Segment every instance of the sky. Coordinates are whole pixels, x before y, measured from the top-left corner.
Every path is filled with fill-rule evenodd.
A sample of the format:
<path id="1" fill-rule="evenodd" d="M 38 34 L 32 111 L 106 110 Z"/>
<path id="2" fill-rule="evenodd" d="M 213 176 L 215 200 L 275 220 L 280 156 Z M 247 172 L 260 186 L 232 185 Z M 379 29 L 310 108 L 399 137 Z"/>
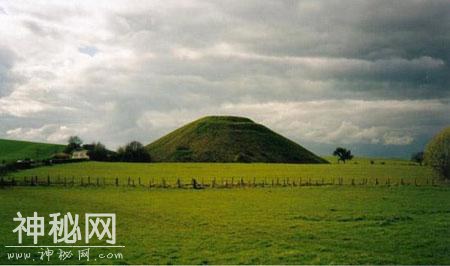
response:
<path id="1" fill-rule="evenodd" d="M 65 144 L 69 136 L 78 134 L 86 143 L 100 141 L 113 149 L 132 140 L 147 144 L 186 123 L 206 115 L 235 115 L 247 117 L 272 129 L 321 155 L 330 155 L 336 146 L 349 147 L 357 156 L 408 157 L 414 152 L 421 151 L 432 136 L 450 123 L 450 1 L 391 1 L 319 1 L 275 1 L 257 0 L 239 1 L 10 1 L 0 0 L 0 138 L 28 140 Z"/>

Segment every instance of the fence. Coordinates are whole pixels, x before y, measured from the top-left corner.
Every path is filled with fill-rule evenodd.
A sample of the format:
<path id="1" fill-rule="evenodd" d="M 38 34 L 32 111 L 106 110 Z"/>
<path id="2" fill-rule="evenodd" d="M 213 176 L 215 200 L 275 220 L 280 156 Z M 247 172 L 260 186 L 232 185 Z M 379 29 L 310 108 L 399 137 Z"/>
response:
<path id="1" fill-rule="evenodd" d="M 36 176 L 25 176 L 21 178 L 13 177 L 0 177 L 0 187 L 15 186 L 57 186 L 72 187 L 76 186 L 83 187 L 104 187 L 108 186 L 123 187 L 171 188 L 186 189 L 226 188 L 287 187 L 328 186 L 342 186 L 346 185 L 353 186 L 366 186 L 370 185 L 377 186 L 434 186 L 442 184 L 437 180 L 432 178 L 411 179 L 401 178 L 365 178 L 361 179 L 351 178 L 323 178 L 319 179 L 305 178 L 255 178 L 251 179 L 239 178 L 210 178 L 206 183 L 204 178 L 192 178 L 190 181 L 185 178 L 172 178 L 168 179 L 162 178 L 118 178 L 109 178 L 99 177 L 93 178 L 89 177 L 52 177 L 48 176 L 44 178 Z"/>

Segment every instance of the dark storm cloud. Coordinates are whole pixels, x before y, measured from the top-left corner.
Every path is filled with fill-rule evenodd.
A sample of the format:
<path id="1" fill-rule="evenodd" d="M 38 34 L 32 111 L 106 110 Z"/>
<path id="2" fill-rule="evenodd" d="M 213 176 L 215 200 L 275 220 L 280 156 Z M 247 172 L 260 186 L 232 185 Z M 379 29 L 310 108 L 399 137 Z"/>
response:
<path id="1" fill-rule="evenodd" d="M 283 77 L 300 77 L 305 80 L 321 80 L 335 83 L 335 91 L 362 94 L 366 83 L 379 83 L 367 89 L 365 97 L 382 97 L 383 93 L 388 98 L 428 98 L 449 96 L 450 22 L 450 6 L 447 1 L 352 1 L 351 5 L 336 1 L 229 1 L 225 2 L 204 2 L 190 7 L 170 10 L 177 15 L 174 20 L 170 12 L 158 12 L 150 9 L 130 14 L 115 14 L 112 25 L 121 33 L 140 33 L 134 37 L 144 43 L 137 48 L 147 50 L 151 42 L 151 49 L 170 54 L 169 48 L 177 45 L 201 52 L 221 42 L 225 42 L 245 52 L 262 56 L 255 58 L 232 57 L 234 55 L 216 56 L 205 56 L 202 60 L 189 62 L 160 61 L 159 65 L 151 65 L 154 71 L 178 75 L 197 75 L 209 80 L 235 78 L 239 76 L 265 75 Z M 319 64 L 313 65 L 294 61 L 306 57 L 323 59 Z M 345 83 L 346 87 L 340 87 L 340 83 Z M 272 56 L 274 60 L 263 58 Z M 389 85 L 390 91 L 385 90 Z"/>

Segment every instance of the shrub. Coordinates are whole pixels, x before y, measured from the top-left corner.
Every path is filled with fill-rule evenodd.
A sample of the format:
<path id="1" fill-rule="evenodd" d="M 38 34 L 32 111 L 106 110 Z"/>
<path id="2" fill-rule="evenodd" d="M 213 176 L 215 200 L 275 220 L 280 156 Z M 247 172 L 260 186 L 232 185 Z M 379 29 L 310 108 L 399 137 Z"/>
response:
<path id="1" fill-rule="evenodd" d="M 93 145 L 89 145 L 88 154 L 88 155 L 91 160 L 98 161 L 106 161 L 108 160 L 110 156 L 109 155 L 110 153 L 102 143 L 98 142 L 96 143 L 91 144 Z"/>
<path id="2" fill-rule="evenodd" d="M 420 165 L 422 165 L 424 158 L 424 152 L 416 152 L 418 153 L 414 153 L 411 157 L 411 161 L 418 163 Z"/>
<path id="3" fill-rule="evenodd" d="M 427 145 L 425 150 L 424 159 L 425 163 L 433 168 L 442 178 L 446 179 L 450 179 L 450 127 L 447 127 L 433 137 L 431 141 Z"/>
<path id="4" fill-rule="evenodd" d="M 120 147 L 117 152 L 117 154 L 118 158 L 122 161 L 129 162 L 150 162 L 151 160 L 150 156 L 148 152 L 142 144 L 136 141 L 133 141 L 129 143 L 124 147 Z"/>

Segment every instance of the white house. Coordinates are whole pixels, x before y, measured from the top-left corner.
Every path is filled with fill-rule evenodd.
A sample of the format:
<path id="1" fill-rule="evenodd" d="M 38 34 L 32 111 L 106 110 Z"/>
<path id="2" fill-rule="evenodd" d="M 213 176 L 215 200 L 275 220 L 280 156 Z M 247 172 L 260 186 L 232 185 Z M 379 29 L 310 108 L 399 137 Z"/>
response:
<path id="1" fill-rule="evenodd" d="M 81 150 L 79 151 L 74 151 L 72 154 L 72 159 L 90 159 L 89 155 L 87 153 L 89 152 L 86 150 Z"/>

